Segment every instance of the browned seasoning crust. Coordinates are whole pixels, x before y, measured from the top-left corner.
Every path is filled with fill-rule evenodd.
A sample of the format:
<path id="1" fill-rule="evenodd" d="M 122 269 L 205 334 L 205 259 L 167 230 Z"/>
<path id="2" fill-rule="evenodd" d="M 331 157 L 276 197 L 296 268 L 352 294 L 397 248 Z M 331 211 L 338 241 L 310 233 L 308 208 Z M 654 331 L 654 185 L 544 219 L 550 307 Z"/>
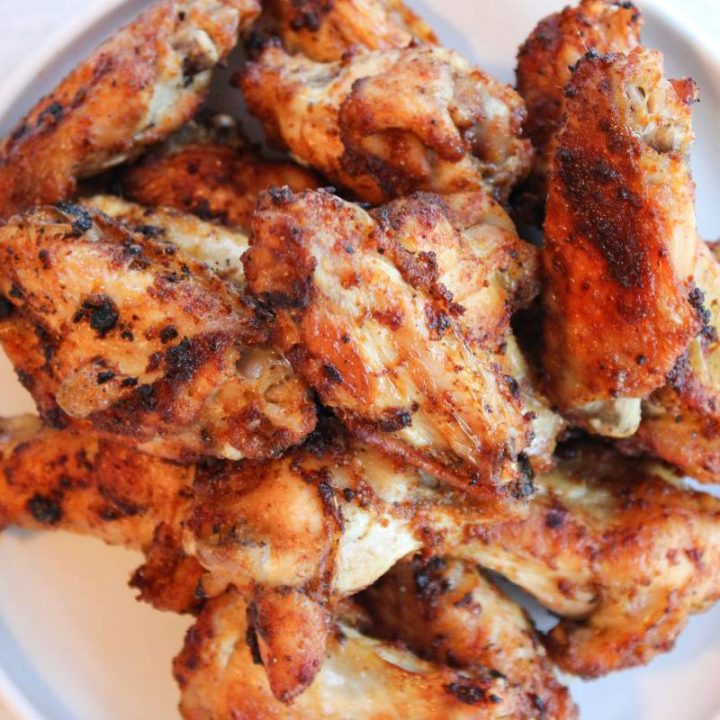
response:
<path id="1" fill-rule="evenodd" d="M 141 153 L 148 145 L 163 140 L 189 120 L 204 100 L 212 68 L 227 57 L 237 41 L 239 31 L 249 25 L 260 12 L 257 0 L 161 0 L 101 46 L 72 72 L 52 93 L 41 101 L 0 146 L 0 219 L 36 205 L 61 201 L 74 195 L 77 180 L 97 173 Z"/>
<path id="2" fill-rule="evenodd" d="M 543 19 L 519 49 L 516 72 L 518 93 L 523 97 L 527 107 L 525 131 L 532 141 L 536 152 L 531 185 L 537 201 L 543 207 L 545 203 L 548 175 L 557 146 L 557 136 L 562 126 L 566 108 L 565 87 L 571 78 L 574 66 L 590 49 L 602 54 L 613 52 L 627 53 L 639 45 L 642 15 L 632 3 L 619 0 L 581 0 L 577 6 L 568 7 Z"/>
<path id="3" fill-rule="evenodd" d="M 491 504 L 520 497 L 530 489 L 521 453 L 529 441 L 520 398 L 513 393 L 492 353 L 468 346 L 456 317 L 461 313 L 448 290 L 439 283 L 437 266 L 431 253 L 409 252 L 360 208 L 320 191 L 296 196 L 284 190 L 263 195 L 253 221 L 253 237 L 244 261 L 249 289 L 276 309 L 276 339 L 296 369 L 359 437 L 444 480 L 487 499 Z"/>
<path id="4" fill-rule="evenodd" d="M 274 36 L 280 38 L 285 49 L 292 54 L 299 53 L 318 62 L 328 62 L 339 60 L 351 49 L 363 49 L 372 50 L 407 47 L 416 40 L 437 45 L 437 39 L 430 27 L 400 0 L 269 0 L 263 4 L 263 14 L 253 29 L 252 46 L 256 46 L 266 38 Z"/>
<path id="5" fill-rule="evenodd" d="M 520 137 L 525 111 L 521 98 L 511 89 L 472 66 L 457 52 L 429 45 L 351 54 L 340 62 L 318 63 L 303 56 L 292 56 L 276 45 L 269 45 L 242 72 L 237 80 L 248 102 L 249 110 L 259 118 L 269 139 L 360 198 L 377 204 L 419 190 L 448 193 L 486 188 L 500 198 L 506 198 L 514 184 L 528 173 L 532 152 L 530 142 Z"/>
<path id="6" fill-rule="evenodd" d="M 667 375 L 702 325 L 691 299 L 696 248 L 694 189 L 687 157 L 692 139 L 690 108 L 662 76 L 662 57 L 657 53 L 637 49 L 628 56 L 590 54 L 578 64 L 567 90 L 567 121 L 559 137 L 545 224 L 544 271 L 544 362 L 550 398 L 564 410 L 572 410 L 591 402 L 645 396 L 663 384 Z"/>
<path id="7" fill-rule="evenodd" d="M 10 325 L 3 328 L 2 341 L 10 343 L 16 361 L 35 372 L 27 385 L 46 405 L 49 394 L 64 413 L 91 427 L 141 442 L 146 450 L 164 457 L 190 459 L 206 455 L 235 458 L 273 456 L 305 437 L 314 425 L 314 407 L 304 387 L 278 352 L 258 345 L 268 338 L 267 318 L 250 299 L 238 293 L 206 267 L 181 254 L 174 245 L 159 243 L 141 233 L 134 233 L 93 210 L 65 204 L 60 208 L 43 208 L 15 218 L 0 229 L 0 292 L 13 307 Z M 31 327 L 40 342 L 23 349 L 11 337 L 17 314 L 23 334 Z"/>
<path id="8" fill-rule="evenodd" d="M 232 129 L 222 125 L 218 128 L 195 124 L 184 129 L 159 149 L 151 152 L 138 163 L 123 173 L 122 182 L 124 193 L 133 200 L 147 207 L 168 207 L 245 230 L 249 229 L 250 219 L 260 193 L 272 186 L 288 186 L 295 192 L 318 187 L 320 183 L 313 173 L 291 162 L 270 161 L 259 157 Z M 228 122 L 226 118 L 215 118 L 217 123 Z"/>

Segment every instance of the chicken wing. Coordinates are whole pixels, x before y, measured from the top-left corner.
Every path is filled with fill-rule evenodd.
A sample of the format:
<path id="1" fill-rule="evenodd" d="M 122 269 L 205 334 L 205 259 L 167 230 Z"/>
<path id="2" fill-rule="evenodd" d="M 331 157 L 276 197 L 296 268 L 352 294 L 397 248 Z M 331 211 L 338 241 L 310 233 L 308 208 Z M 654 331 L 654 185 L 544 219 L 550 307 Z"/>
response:
<path id="1" fill-rule="evenodd" d="M 152 230 L 136 234 L 98 213 L 73 204 L 41 209 L 14 218 L 0 229 L 0 292 L 14 309 L 2 338 L 20 321 L 27 336 L 30 327 L 40 342 L 24 350 L 33 356 L 21 365 L 37 369 L 26 386 L 41 399 L 51 395 L 65 414 L 98 429 L 128 437 L 152 454 L 188 460 L 207 455 L 232 458 L 273 456 L 305 437 L 314 425 L 315 411 L 307 390 L 278 351 L 260 345 L 267 337 L 267 316 L 246 296 L 236 292 L 209 269 L 179 252 L 176 246 L 152 240 Z M 23 351 L 15 343 L 15 356 Z"/>
<path id="2" fill-rule="evenodd" d="M 552 659 L 564 670 L 590 678 L 647 662 L 660 652 L 670 651 L 691 613 L 700 612 L 720 598 L 720 500 L 677 486 L 677 480 L 665 468 L 627 459 L 603 446 L 584 445 L 569 448 L 556 470 L 538 479 L 538 494 L 531 504 L 529 519 L 522 523 L 510 521 L 464 529 L 465 543 L 460 554 L 502 574 L 531 593 L 545 606 L 564 618 L 545 639 Z"/>
<path id="3" fill-rule="evenodd" d="M 204 100 L 213 68 L 227 57 L 237 41 L 239 31 L 247 27 L 260 12 L 258 0 L 162 0 L 96 50 L 91 57 L 81 64 L 48 96 L 42 100 L 0 146 L 0 219 L 37 205 L 69 199 L 75 192 L 77 180 L 100 172 L 140 153 L 148 145 L 163 140 L 189 120 Z"/>
<path id="4" fill-rule="evenodd" d="M 270 0 L 263 5 L 263 14 L 254 27 L 253 45 L 260 43 L 269 36 L 279 37 L 285 49 L 292 54 L 300 53 L 317 62 L 329 62 L 340 60 L 349 50 L 361 48 L 371 50 L 377 50 L 408 47 L 416 40 L 435 45 L 437 40 L 432 30 L 411 10 L 400 0 L 336 0 L 332 3 L 325 0 Z"/>
<path id="5" fill-rule="evenodd" d="M 703 482 L 717 483 L 720 479 L 720 345 L 718 334 L 720 330 L 720 264 L 710 247 L 701 242 L 695 272 L 695 283 L 704 296 L 697 295 L 696 301 L 701 308 L 704 326 L 699 336 L 693 339 L 689 347 L 670 374 L 668 384 L 655 392 L 643 403 L 643 419 L 637 434 L 623 443 L 626 449 L 646 451 L 671 463 L 693 477 Z"/>
<path id="6" fill-rule="evenodd" d="M 135 575 L 131 584 L 141 590 L 141 598 L 159 609 L 177 612 L 198 611 L 200 599 L 196 592 L 204 571 L 197 561 L 183 553 L 181 525 L 190 509 L 194 469 L 144 455 L 111 438 L 73 428 L 59 431 L 44 427 L 38 418 L 26 416 L 0 420 L 0 528 L 11 526 L 37 530 L 63 530 L 94 537 L 112 545 L 120 545 L 145 553 L 147 562 Z"/>
<path id="7" fill-rule="evenodd" d="M 425 560 L 418 554 L 412 560 L 401 562 L 357 599 L 370 613 L 373 620 L 368 631 L 388 640 L 400 640 L 422 658 L 457 668 L 491 668 L 506 678 L 508 683 L 525 700 L 515 708 L 516 719 L 545 717 L 559 720 L 577 718 L 577 710 L 566 689 L 559 684 L 530 621 L 521 609 L 483 576 L 473 565 L 437 557 Z"/>
<path id="8" fill-rule="evenodd" d="M 298 372 L 316 389 L 323 403 L 333 408 L 356 434 L 434 475 L 487 499 L 489 512 L 512 509 L 512 497 L 524 497 L 531 489 L 525 460 L 519 456 L 528 443 L 528 420 L 523 415 L 521 401 L 490 353 L 480 353 L 469 345 L 455 317 L 462 311 L 438 280 L 437 262 L 433 253 L 408 251 L 357 205 L 346 203 L 322 191 L 295 196 L 288 191 L 276 191 L 262 197 L 253 220 L 252 244 L 243 261 L 250 290 L 276 310 L 278 341 Z M 444 231 L 457 234 L 445 215 Z"/>
<path id="9" fill-rule="evenodd" d="M 565 87 L 572 77 L 572 70 L 580 59 L 591 49 L 601 54 L 614 53 L 628 53 L 639 45 L 642 15 L 632 3 L 621 0 L 581 0 L 577 6 L 569 7 L 542 20 L 520 48 L 516 72 L 517 89 L 527 105 L 526 133 L 532 140 L 536 153 L 532 176 L 528 188 L 540 208 L 544 207 L 547 193 L 548 174 L 557 148 L 557 136 L 562 127 L 566 109 Z"/>
<path id="10" fill-rule="evenodd" d="M 302 56 L 290 56 L 280 48 L 271 44 L 244 70 L 238 80 L 252 113 L 259 117 L 270 140 L 288 149 L 298 161 L 313 167 L 363 200 L 378 203 L 419 190 L 447 193 L 486 188 L 502 199 L 508 195 L 512 186 L 528 172 L 532 152 L 530 142 L 520 137 L 525 112 L 521 98 L 511 89 L 473 67 L 457 52 L 430 46 L 358 53 L 335 63 L 317 63 Z"/>
<path id="11" fill-rule="evenodd" d="M 319 182 L 313 173 L 290 162 L 269 161 L 259 157 L 238 134 L 237 128 L 229 116 L 215 116 L 210 124 L 192 123 L 170 139 L 164 146 L 150 153 L 122 174 L 122 187 L 127 196 L 143 205 L 151 207 L 169 207 L 223 223 L 245 231 L 249 229 L 250 219 L 260 192 L 272 186 L 288 186 L 295 192 L 318 187 Z"/>
<path id="12" fill-rule="evenodd" d="M 290 706 L 273 699 L 259 661 L 258 641 L 247 621 L 249 609 L 241 595 L 230 589 L 225 595 L 209 602 L 197 622 L 188 632 L 183 650 L 175 660 L 175 674 L 182 691 L 180 710 L 186 720 L 223 720 L 231 717 L 240 720 L 381 720 L 398 717 L 411 717 L 417 720 L 486 720 L 523 717 L 515 714 L 517 704 L 522 700 L 503 678 L 488 672 L 458 671 L 422 660 L 400 645 L 369 638 L 356 629 L 357 610 L 346 608 L 333 625 L 325 661 L 312 686 Z"/>
<path id="13" fill-rule="evenodd" d="M 504 369 L 513 388 L 517 390 L 532 418 L 532 441 L 525 451 L 535 471 L 549 470 L 557 438 L 565 428 L 565 421 L 552 410 L 540 387 L 540 383 L 525 358 L 510 330 L 510 318 L 515 311 L 528 307 L 541 290 L 537 249 L 518 238 L 514 225 L 504 210 L 485 192 L 472 192 L 440 197 L 423 194 L 397 200 L 371 214 L 385 232 L 406 251 L 432 259 L 437 268 L 437 280 L 452 296 L 453 302 L 464 310 L 456 318 L 469 344 L 482 354 L 490 350 L 495 353 L 494 361 Z"/>
<path id="14" fill-rule="evenodd" d="M 690 109 L 673 85 L 662 78 L 662 57 L 653 51 L 635 50 L 628 56 L 590 54 L 578 64 L 567 90 L 567 121 L 559 137 L 545 223 L 544 360 L 549 396 L 558 406 L 592 431 L 613 435 L 632 434 L 640 420 L 639 401 L 660 386 L 701 326 L 692 276 L 697 250 L 693 185 L 687 157 L 693 137 Z M 636 421 L 622 428 L 601 422 L 616 399 L 629 405 Z"/>

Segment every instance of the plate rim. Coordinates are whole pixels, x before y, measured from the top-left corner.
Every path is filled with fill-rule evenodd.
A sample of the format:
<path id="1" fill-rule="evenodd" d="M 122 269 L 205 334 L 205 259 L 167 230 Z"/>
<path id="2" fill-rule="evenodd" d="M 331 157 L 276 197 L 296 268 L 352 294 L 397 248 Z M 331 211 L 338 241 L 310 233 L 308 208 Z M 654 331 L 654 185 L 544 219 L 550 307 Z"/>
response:
<path id="1" fill-rule="evenodd" d="M 27 55 L 0 83 L 0 125 L 4 124 L 16 105 L 21 103 L 33 82 L 49 68 L 56 57 L 64 53 L 85 34 L 92 34 L 96 27 L 104 23 L 108 17 L 125 6 L 135 3 L 141 8 L 152 5 L 155 0 L 144 0 L 142 4 L 135 0 L 98 0 L 98 4 L 79 13 L 59 30 L 52 33 L 40 52 Z M 643 0 L 640 4 L 644 16 L 653 16 L 663 24 L 672 28 L 681 39 L 690 44 L 708 65 L 710 74 L 716 77 L 720 92 L 720 45 L 716 50 L 714 38 L 701 25 L 683 13 L 681 9 L 667 0 Z M 1 714 L 5 706 L 13 715 L 8 720 L 46 720 L 12 679 L 4 666 L 0 664 L 0 720 L 5 720 Z M 22 109 L 25 113 L 30 107 Z"/>

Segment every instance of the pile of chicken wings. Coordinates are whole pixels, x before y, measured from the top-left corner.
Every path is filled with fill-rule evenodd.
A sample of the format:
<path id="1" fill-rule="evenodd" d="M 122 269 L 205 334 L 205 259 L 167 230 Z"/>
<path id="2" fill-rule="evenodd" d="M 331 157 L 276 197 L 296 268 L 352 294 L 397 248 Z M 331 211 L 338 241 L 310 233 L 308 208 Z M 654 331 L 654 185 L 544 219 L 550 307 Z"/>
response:
<path id="1" fill-rule="evenodd" d="M 720 501 L 683 481 L 720 482 L 720 251 L 697 235 L 691 169 L 693 81 L 665 79 L 662 56 L 641 44 L 642 15 L 629 1 L 587 0 L 542 20 L 519 50 L 516 88 L 502 84 L 438 41 L 431 29 L 399 0 L 160 0 L 81 63 L 0 145 L 0 343 L 37 405 L 38 416 L 0 419 L 0 526 L 76 532 L 144 552 L 145 562 L 130 579 L 140 598 L 163 610 L 196 616 L 173 667 L 181 692 L 180 713 L 188 720 L 570 719 L 578 712 L 554 668 L 590 679 L 644 663 L 671 648 L 690 616 L 720 599 Z M 237 119 L 210 111 L 205 102 L 211 78 L 238 45 L 245 57 L 226 93 L 241 93 L 275 153 L 272 161 L 246 139 Z M 538 631 L 498 578 L 517 585 L 558 618 L 551 630 Z"/>

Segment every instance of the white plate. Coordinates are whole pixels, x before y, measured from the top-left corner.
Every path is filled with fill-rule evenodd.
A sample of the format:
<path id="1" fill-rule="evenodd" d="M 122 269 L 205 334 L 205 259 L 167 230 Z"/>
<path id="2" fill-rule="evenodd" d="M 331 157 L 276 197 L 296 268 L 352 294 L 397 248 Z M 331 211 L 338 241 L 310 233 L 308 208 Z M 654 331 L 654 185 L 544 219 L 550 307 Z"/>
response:
<path id="1" fill-rule="evenodd" d="M 179 649 L 188 620 L 159 613 L 135 601 L 125 583 L 140 557 L 84 539 L 61 535 L 8 532 L 0 537 L 0 706 L 3 700 L 20 720 L 169 720 L 176 717 L 177 691 L 171 677 L 170 660 Z M 673 653 L 658 658 L 650 666 L 590 683 L 570 681 L 585 720 L 709 720 L 720 717 L 720 686 L 716 675 L 720 662 L 720 607 L 692 620 Z M 698 139 L 694 158 L 700 229 L 707 239 L 720 235 L 720 205 L 714 196 L 720 186 L 720 149 L 715 118 L 720 117 L 720 60 L 703 32 L 689 28 L 682 19 L 654 2 L 642 5 L 647 17 L 646 44 L 665 51 L 668 71 L 677 76 L 691 74 L 699 83 L 704 97 L 695 114 Z M 563 4 L 564 0 L 410 0 L 438 32 L 444 43 L 459 49 L 505 81 L 511 81 L 516 48 L 540 18 Z M 5 134 L 16 120 L 95 44 L 147 3 L 142 0 L 110 0 L 70 25 L 44 53 L 31 59 L 0 87 L 0 134 Z M 17 383 L 4 357 L 0 357 L 0 415 L 11 415 L 32 409 L 32 403 Z M 215 95 L 215 107 L 226 104 L 224 78 L 220 79 Z"/>

